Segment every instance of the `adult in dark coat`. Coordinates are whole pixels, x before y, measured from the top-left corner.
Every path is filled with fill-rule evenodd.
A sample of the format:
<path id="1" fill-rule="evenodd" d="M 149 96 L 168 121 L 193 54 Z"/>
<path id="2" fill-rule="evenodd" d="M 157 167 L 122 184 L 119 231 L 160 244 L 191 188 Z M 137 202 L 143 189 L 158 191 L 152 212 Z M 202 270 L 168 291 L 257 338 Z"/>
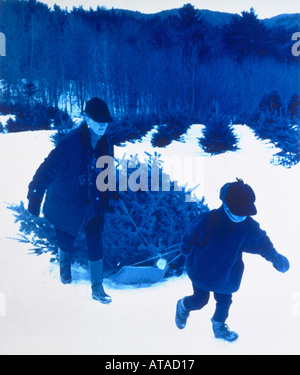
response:
<path id="1" fill-rule="evenodd" d="M 280 272 L 286 272 L 289 268 L 289 261 L 277 252 L 266 233 L 251 216 L 256 214 L 255 195 L 251 187 L 245 184 L 241 179 L 236 182 L 228 183 L 222 187 L 220 195 L 223 205 L 218 209 L 201 214 L 191 225 L 187 232 L 182 238 L 181 249 L 186 258 L 186 265 L 187 273 L 192 282 L 194 295 L 182 299 L 177 303 L 176 324 L 181 329 L 185 327 L 190 311 L 201 309 L 208 303 L 210 292 L 214 293 L 217 304 L 215 313 L 212 319 L 213 327 L 216 337 L 231 341 L 236 340 L 238 336 L 235 332 L 231 332 L 225 324 L 232 301 L 232 294 L 239 290 L 244 269 L 243 252 L 260 255 L 268 261 Z"/>
<path id="2" fill-rule="evenodd" d="M 39 215 L 44 195 L 46 193 L 45 201 L 43 209 L 45 217 L 55 226 L 59 247 L 60 274 L 61 280 L 65 285 L 72 282 L 71 270 L 71 254 L 73 245 L 80 228 L 84 226 L 86 237 L 93 298 L 103 303 L 108 303 L 112 300 L 105 292 L 102 285 L 103 277 L 103 259 L 102 234 L 105 212 L 110 208 L 114 192 L 109 191 L 101 192 L 96 187 L 96 178 L 100 171 L 96 169 L 96 161 L 101 156 L 113 156 L 113 147 L 105 132 L 108 125 L 112 120 L 109 110 L 105 102 L 98 98 L 93 98 L 86 103 L 85 114 L 85 121 L 77 128 L 73 130 L 62 138 L 37 170 L 29 186 L 28 197 L 29 201 L 28 210 L 35 216 Z"/>

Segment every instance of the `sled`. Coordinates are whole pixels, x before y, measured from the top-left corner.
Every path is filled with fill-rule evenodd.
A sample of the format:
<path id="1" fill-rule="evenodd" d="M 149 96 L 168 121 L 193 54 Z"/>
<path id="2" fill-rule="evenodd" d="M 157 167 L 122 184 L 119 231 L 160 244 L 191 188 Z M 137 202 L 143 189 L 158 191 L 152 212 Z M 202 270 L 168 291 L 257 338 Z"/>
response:
<path id="1" fill-rule="evenodd" d="M 163 279 L 166 271 L 166 269 L 160 269 L 156 267 L 152 266 L 137 267 L 133 266 L 123 266 L 118 273 L 117 273 L 109 278 L 114 282 L 125 284 L 150 284 L 154 283 L 159 282 Z"/>

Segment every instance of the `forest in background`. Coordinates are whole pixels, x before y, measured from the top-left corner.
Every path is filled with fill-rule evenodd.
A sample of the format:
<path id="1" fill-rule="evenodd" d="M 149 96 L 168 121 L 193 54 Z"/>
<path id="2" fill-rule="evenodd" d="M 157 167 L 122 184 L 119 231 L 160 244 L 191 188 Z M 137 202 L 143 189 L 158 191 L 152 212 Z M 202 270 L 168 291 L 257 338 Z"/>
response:
<path id="1" fill-rule="evenodd" d="M 181 8 L 150 15 L 125 10 L 111 9 L 99 6 L 96 10 L 85 10 L 81 7 L 66 11 L 55 5 L 53 9 L 35 0 L 0 0 L 0 29 L 6 36 L 6 56 L 0 58 L 0 113 L 5 114 L 14 114 L 16 119 L 10 119 L 5 128 L 0 123 L 0 131 L 10 132 L 73 127 L 72 118 L 83 112 L 86 101 L 95 96 L 103 98 L 113 113 L 114 125 L 109 128 L 109 134 L 115 144 L 139 140 L 157 124 L 159 130 L 153 135 L 152 144 L 156 147 L 165 147 L 174 140 L 180 140 L 192 123 L 206 124 L 204 137 L 199 139 L 199 145 L 206 152 L 213 154 L 236 150 L 239 144 L 230 126 L 234 124 L 246 124 L 254 130 L 257 137 L 269 140 L 282 151 L 277 162 L 286 166 L 291 166 L 299 162 L 300 108 L 299 91 L 300 73 L 300 58 L 292 55 L 292 36 L 300 26 L 300 14 L 282 15 L 261 21 L 252 8 L 239 15 L 195 9 L 190 3 Z"/>
<path id="2" fill-rule="evenodd" d="M 0 102 L 38 103 L 64 109 L 71 113 L 75 109 L 83 110 L 85 101 L 94 95 L 105 99 L 117 117 L 154 114 L 160 116 L 165 113 L 187 113 L 191 120 L 203 120 L 217 102 L 221 112 L 233 116 L 249 114 L 255 110 L 263 96 L 275 90 L 280 93 L 281 99 L 286 104 L 299 90 L 299 58 L 295 58 L 291 52 L 292 45 L 291 36 L 296 30 L 295 15 L 291 15 L 292 22 L 267 22 L 260 20 L 252 9 L 239 15 L 196 10 L 192 5 L 188 4 L 179 9 L 151 15 L 136 12 L 99 7 L 95 10 L 85 10 L 81 7 L 66 11 L 57 6 L 51 9 L 46 5 L 35 0 L 0 0 L 0 29 L 6 36 L 6 57 L 0 60 L 1 87 Z M 33 88 L 28 90 L 28 84 Z"/>

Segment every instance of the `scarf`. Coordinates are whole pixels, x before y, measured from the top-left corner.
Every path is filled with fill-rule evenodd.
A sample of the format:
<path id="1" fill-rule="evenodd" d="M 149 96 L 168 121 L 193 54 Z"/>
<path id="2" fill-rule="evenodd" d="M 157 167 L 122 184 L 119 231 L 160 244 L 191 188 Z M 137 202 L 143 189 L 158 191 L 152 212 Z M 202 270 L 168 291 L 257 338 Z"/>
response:
<path id="1" fill-rule="evenodd" d="M 232 214 L 228 207 L 228 206 L 224 201 L 223 206 L 224 210 L 230 220 L 235 223 L 239 223 L 244 221 L 247 217 L 248 216 L 240 216 Z"/>
<path id="2" fill-rule="evenodd" d="M 108 140 L 105 135 L 100 138 L 93 148 L 92 142 L 92 138 L 91 133 L 88 128 L 86 123 L 83 123 L 81 128 L 82 132 L 81 135 L 82 145 L 81 168 L 81 178 L 83 181 L 82 185 L 84 186 L 86 203 L 89 207 L 89 211 L 93 212 L 93 215 L 98 213 L 103 212 L 103 207 L 104 201 L 109 201 L 109 192 L 105 192 L 101 193 L 97 190 L 96 183 L 96 178 L 99 172 L 99 170 L 95 168 L 97 159 L 103 155 L 111 155 L 110 145 Z"/>

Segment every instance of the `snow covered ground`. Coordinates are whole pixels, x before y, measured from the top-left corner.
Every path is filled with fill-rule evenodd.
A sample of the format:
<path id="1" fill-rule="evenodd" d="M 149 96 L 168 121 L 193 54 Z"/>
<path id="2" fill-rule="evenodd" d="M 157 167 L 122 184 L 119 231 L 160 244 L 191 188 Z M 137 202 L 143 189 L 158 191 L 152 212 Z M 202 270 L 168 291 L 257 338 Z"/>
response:
<path id="1" fill-rule="evenodd" d="M 6 207 L 8 203 L 26 202 L 27 186 L 35 170 L 53 147 L 49 139 L 51 132 L 44 131 L 13 134 L 0 134 L 0 168 L 1 172 L 0 199 L 0 354 L 125 354 L 169 355 L 228 354 L 300 354 L 300 254 L 299 249 L 300 165 L 289 169 L 269 164 L 274 150 L 265 142 L 257 141 L 247 126 L 236 126 L 235 130 L 240 139 L 240 148 L 238 152 L 211 157 L 201 154 L 195 138 L 201 134 L 201 126 L 195 125 L 188 132 L 185 143 L 174 142 L 164 149 L 152 150 L 148 137 L 141 143 L 127 145 L 116 150 L 118 156 L 138 153 L 142 159 L 145 150 L 151 153 L 158 151 L 166 162 L 166 169 L 172 164 L 181 168 L 170 167 L 171 175 L 181 183 L 190 181 L 191 186 L 195 185 L 194 176 L 201 185 L 196 192 L 199 197 L 204 196 L 210 208 L 219 207 L 218 195 L 220 187 L 226 182 L 241 178 L 254 187 L 257 195 L 258 220 L 269 235 L 276 248 L 290 259 L 292 269 L 286 274 L 279 274 L 270 264 L 258 256 L 248 255 L 244 257 L 246 268 L 241 290 L 235 295 L 228 323 L 231 328 L 239 333 L 240 339 L 232 344 L 213 339 L 210 320 L 214 310 L 214 299 L 202 311 L 192 313 L 185 330 L 179 332 L 174 323 L 175 306 L 178 299 L 192 292 L 190 282 L 185 276 L 168 280 L 147 288 L 118 287 L 106 280 L 106 289 L 113 299 L 113 304 L 103 305 L 91 299 L 88 277 L 82 269 L 76 269 L 76 281 L 71 285 L 65 286 L 60 283 L 57 264 L 50 264 L 48 255 L 38 256 L 28 254 L 28 245 L 20 243 L 10 238 L 16 236 L 19 228 L 14 223 L 12 213 Z"/>

